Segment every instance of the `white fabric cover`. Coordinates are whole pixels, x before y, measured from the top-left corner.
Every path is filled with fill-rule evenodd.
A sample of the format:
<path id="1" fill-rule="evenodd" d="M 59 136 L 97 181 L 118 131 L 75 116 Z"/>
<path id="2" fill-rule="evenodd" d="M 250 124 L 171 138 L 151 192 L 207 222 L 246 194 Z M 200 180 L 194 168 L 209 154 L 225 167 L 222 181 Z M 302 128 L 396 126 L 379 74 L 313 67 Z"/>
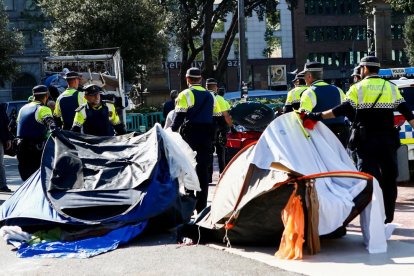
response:
<path id="1" fill-rule="evenodd" d="M 182 194 L 186 193 L 184 188 L 191 190 L 197 191 L 201 191 L 199 181 L 195 169 L 196 164 L 195 157 L 196 154 L 190 147 L 182 138 L 177 132 L 172 132 L 170 128 L 166 130 L 163 129 L 160 124 L 156 123 L 154 128 L 162 137 L 164 144 L 165 153 L 168 161 L 171 176 L 174 178 L 178 178 L 178 181 L 180 185 L 180 193 Z"/>
<path id="2" fill-rule="evenodd" d="M 269 169 L 272 162 L 279 162 L 291 169 L 305 175 L 334 171 L 357 171 L 346 151 L 333 133 L 322 123 L 317 123 L 315 130 L 306 130 L 311 138 L 307 138 L 303 132 L 296 114 L 292 112 L 276 118 L 264 132 L 257 144 L 251 162 L 262 169 Z M 321 178 L 316 180 L 316 185 L 320 207 L 319 208 L 319 235 L 330 233 L 341 226 L 354 205 L 352 199 L 362 191 L 366 184 L 363 180 L 347 178 Z M 374 184 L 374 192 L 372 201 L 361 216 L 361 224 L 365 242 L 370 253 L 386 252 L 386 244 L 384 220 L 385 216 L 381 189 L 375 179 Z"/>

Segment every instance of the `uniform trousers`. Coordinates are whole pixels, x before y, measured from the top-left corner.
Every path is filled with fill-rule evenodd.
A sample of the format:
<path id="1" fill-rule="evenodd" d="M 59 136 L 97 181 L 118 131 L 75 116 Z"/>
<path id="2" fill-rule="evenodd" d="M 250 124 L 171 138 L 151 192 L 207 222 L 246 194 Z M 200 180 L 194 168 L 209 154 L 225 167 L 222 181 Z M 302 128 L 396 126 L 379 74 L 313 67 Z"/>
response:
<path id="1" fill-rule="evenodd" d="M 44 142 L 35 142 L 28 140 L 21 140 L 18 146 L 17 154 L 18 166 L 19 173 L 23 181 L 27 180 L 30 176 L 40 168 L 41 160 L 44 144 Z"/>
<path id="2" fill-rule="evenodd" d="M 209 184 L 209 168 L 212 162 L 212 153 L 211 155 L 213 144 L 213 130 L 212 125 L 205 124 L 199 125 L 193 125 L 188 127 L 186 135 L 183 136 L 184 140 L 188 143 L 192 150 L 196 152 L 196 171 L 200 184 L 201 191 L 196 193 L 196 200 L 197 198 L 196 209 L 199 214 L 207 205 L 208 194 Z"/>
<path id="3" fill-rule="evenodd" d="M 367 141 L 362 141 L 356 150 L 357 162 L 358 170 L 369 174 L 373 176 L 377 179 L 382 190 L 386 217 L 385 223 L 389 223 L 393 221 L 396 201 L 397 197 L 397 186 L 396 179 L 398 175 L 397 154 L 397 150 L 398 146 L 392 134 L 378 134 L 367 136 Z"/>

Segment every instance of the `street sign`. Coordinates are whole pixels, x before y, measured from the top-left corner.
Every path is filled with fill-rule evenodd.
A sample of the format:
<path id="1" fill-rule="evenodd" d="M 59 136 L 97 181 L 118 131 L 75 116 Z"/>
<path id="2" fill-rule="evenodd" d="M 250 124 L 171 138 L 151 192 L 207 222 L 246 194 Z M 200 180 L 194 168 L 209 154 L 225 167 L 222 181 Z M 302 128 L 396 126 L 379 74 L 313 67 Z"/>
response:
<path id="1" fill-rule="evenodd" d="M 276 86 L 283 85 L 287 85 L 286 69 L 286 65 L 270 65 L 269 68 L 269 79 L 268 77 L 269 86 Z"/>

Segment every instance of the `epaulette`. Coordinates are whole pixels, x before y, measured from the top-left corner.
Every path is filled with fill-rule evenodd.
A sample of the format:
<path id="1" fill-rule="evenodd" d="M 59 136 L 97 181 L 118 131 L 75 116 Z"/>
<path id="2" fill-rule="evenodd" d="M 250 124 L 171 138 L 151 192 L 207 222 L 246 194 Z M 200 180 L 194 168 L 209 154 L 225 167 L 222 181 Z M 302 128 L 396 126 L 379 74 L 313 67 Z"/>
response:
<path id="1" fill-rule="evenodd" d="M 84 104 L 78 107 L 75 111 L 75 112 L 79 112 L 80 111 L 84 108 L 86 107 L 87 103 Z"/>

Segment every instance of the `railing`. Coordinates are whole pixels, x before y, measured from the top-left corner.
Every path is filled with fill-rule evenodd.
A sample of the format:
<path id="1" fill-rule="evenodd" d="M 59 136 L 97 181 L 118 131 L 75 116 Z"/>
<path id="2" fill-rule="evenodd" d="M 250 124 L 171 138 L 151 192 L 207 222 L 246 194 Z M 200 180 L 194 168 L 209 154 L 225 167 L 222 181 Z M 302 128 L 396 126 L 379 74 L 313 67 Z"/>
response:
<path id="1" fill-rule="evenodd" d="M 127 113 L 126 118 L 126 125 L 127 131 L 131 132 L 134 131 L 143 133 L 144 132 L 151 128 L 156 124 L 154 123 L 161 123 L 165 120 L 163 116 L 162 112 L 151 112 L 153 113 L 148 113 L 144 114 L 140 113 Z"/>

